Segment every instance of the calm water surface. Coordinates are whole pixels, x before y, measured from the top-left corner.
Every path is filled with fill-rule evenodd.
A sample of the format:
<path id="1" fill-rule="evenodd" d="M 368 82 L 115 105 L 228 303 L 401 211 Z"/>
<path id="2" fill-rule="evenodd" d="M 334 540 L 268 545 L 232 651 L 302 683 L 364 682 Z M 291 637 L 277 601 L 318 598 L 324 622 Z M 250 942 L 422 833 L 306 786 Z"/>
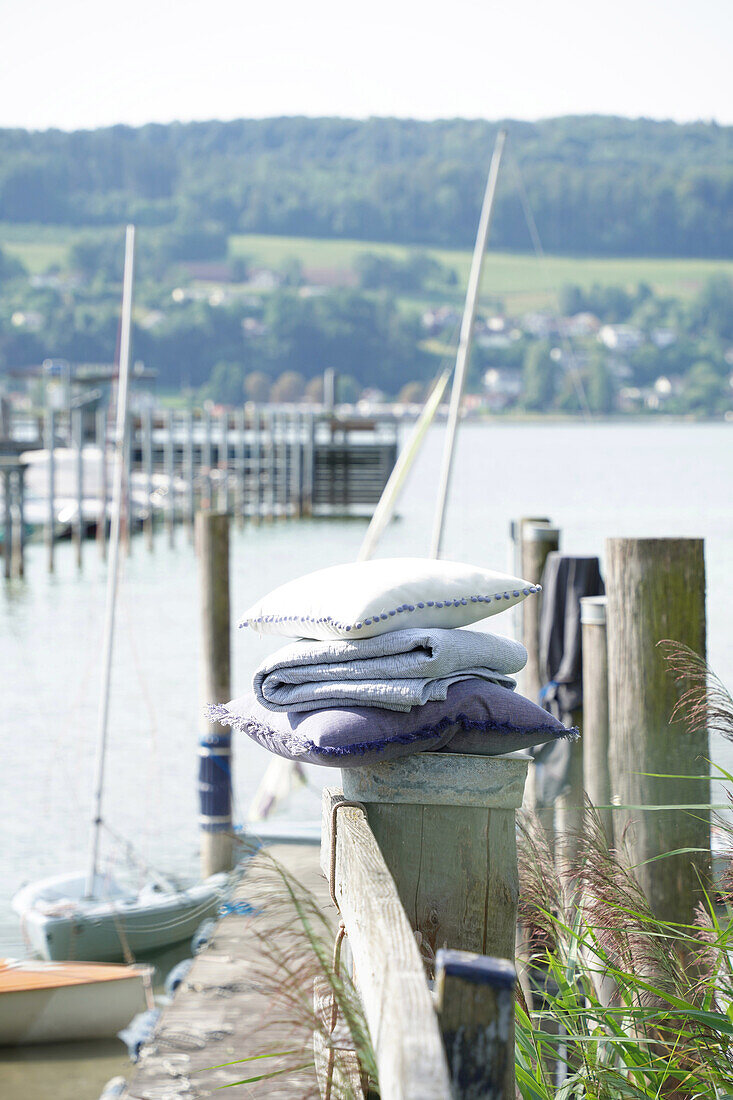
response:
<path id="1" fill-rule="evenodd" d="M 733 425 L 731 424 L 467 425 L 460 435 L 443 556 L 510 570 L 509 523 L 517 515 L 549 515 L 562 530 L 562 548 L 570 553 L 602 555 L 607 536 L 703 536 L 706 540 L 709 660 L 727 684 L 733 684 Z M 14 890 L 29 879 L 83 865 L 86 849 L 106 572 L 90 542 L 82 575 L 76 572 L 70 545 L 60 546 L 56 575 L 47 576 L 42 546 L 30 547 L 26 579 L 0 588 L 0 728 L 3 752 L 0 828 L 0 954 L 23 954 L 23 944 L 9 902 Z M 110 724 L 110 748 L 105 815 L 116 832 L 133 840 L 144 858 L 165 870 L 194 878 L 197 868 L 196 793 L 199 640 L 196 562 L 181 529 L 173 550 L 161 534 L 151 555 L 138 540 L 125 564 L 119 606 Z M 269 588 L 307 571 L 355 558 L 365 523 L 311 521 L 232 530 L 232 602 L 235 615 Z M 0 1090 L 6 1099 L 24 1096 L 94 1098 L 116 1067 L 107 1044 L 93 1059 L 55 1051 L 45 1078 L 41 1064 L 0 1063 Z M 401 517 L 384 536 L 379 555 L 421 555 L 427 553 L 443 435 L 443 427 L 433 429 L 401 503 Z M 242 817 L 269 760 L 266 752 L 243 737 L 236 741 L 235 778 L 238 805 Z M 253 666 L 279 643 L 239 630 L 233 642 L 233 690 L 246 691 Z M 324 771 L 311 769 L 312 788 L 299 793 L 287 815 L 315 818 Z M 713 745 L 713 757 L 733 770 L 733 754 L 728 746 Z M 110 847 L 110 855 L 124 864 L 124 852 Z"/>

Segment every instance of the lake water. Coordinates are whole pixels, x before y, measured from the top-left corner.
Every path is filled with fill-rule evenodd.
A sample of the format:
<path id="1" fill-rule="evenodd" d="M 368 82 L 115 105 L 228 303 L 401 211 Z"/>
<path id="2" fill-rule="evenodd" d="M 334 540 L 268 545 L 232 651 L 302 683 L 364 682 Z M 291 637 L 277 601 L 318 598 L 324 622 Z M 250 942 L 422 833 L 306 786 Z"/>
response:
<path id="1" fill-rule="evenodd" d="M 706 540 L 709 660 L 724 681 L 733 685 L 733 425 L 657 423 L 465 425 L 459 438 L 443 556 L 511 571 L 509 521 L 521 515 L 548 515 L 562 530 L 562 549 L 572 553 L 601 555 L 608 536 L 703 536 Z M 87 840 L 106 570 L 89 542 L 83 574 L 77 573 L 70 544 L 60 546 L 55 576 L 47 576 L 42 546 L 29 547 L 26 579 L 0 587 L 0 729 L 3 747 L 0 826 L 0 954 L 24 953 L 19 928 L 9 906 L 12 893 L 28 879 L 83 866 Z M 138 539 L 123 567 L 110 715 L 110 747 L 105 815 L 116 832 L 133 840 L 140 854 L 153 865 L 193 878 L 197 870 L 196 791 L 199 639 L 196 561 L 182 529 L 172 550 L 161 534 L 151 555 Z M 232 607 L 236 616 L 258 595 L 299 574 L 356 557 L 366 524 L 355 520 L 290 522 L 232 531 Z M 444 428 L 432 429 L 400 505 L 401 518 L 385 532 L 379 555 L 427 554 Z M 235 745 L 235 789 L 241 817 L 269 761 L 265 752 L 243 737 Z M 233 638 L 233 691 L 245 691 L 254 665 L 279 642 L 239 630 Z M 316 818 L 324 771 L 311 769 L 311 788 L 299 792 L 287 815 Z M 106 1062 L 69 1096 L 93 1100 L 112 1070 Z M 18 1075 L 17 1063 L 0 1069 L 3 1097 Z M 731 746 L 713 745 L 714 758 L 733 769 Z M 54 1064 L 57 1083 L 63 1064 L 75 1073 L 79 1062 L 61 1057 Z"/>

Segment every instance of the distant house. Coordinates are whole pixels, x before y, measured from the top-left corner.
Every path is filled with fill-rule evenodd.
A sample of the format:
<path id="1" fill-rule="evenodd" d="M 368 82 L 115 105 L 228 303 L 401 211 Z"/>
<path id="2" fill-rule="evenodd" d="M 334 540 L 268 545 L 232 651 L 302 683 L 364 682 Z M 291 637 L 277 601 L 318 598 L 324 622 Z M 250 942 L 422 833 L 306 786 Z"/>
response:
<path id="1" fill-rule="evenodd" d="M 266 268 L 252 268 L 250 270 L 247 285 L 250 289 L 267 292 L 273 291 L 279 287 L 282 283 L 282 278 L 278 273 Z"/>
<path id="2" fill-rule="evenodd" d="M 247 317 L 242 320 L 241 325 L 245 339 L 260 337 L 265 335 L 267 331 L 267 327 L 258 319 L 251 317 Z"/>
<path id="3" fill-rule="evenodd" d="M 558 332 L 558 321 L 551 313 L 540 311 L 531 311 L 523 315 L 521 319 L 521 327 L 523 331 L 537 338 L 542 339 L 550 337 Z"/>
<path id="4" fill-rule="evenodd" d="M 483 384 L 486 397 L 486 403 L 492 410 L 500 410 L 516 402 L 523 390 L 522 370 L 507 368 L 490 368 L 483 374 Z"/>
<path id="5" fill-rule="evenodd" d="M 421 320 L 422 326 L 430 336 L 435 336 L 439 335 L 446 329 L 451 329 L 458 325 L 461 318 L 459 313 L 451 307 L 445 306 L 427 309 L 422 315 Z"/>
<path id="6" fill-rule="evenodd" d="M 638 328 L 628 325 L 612 325 L 608 324 L 601 327 L 598 332 L 598 341 L 611 350 L 625 352 L 632 351 L 640 347 L 644 340 L 643 333 Z"/>

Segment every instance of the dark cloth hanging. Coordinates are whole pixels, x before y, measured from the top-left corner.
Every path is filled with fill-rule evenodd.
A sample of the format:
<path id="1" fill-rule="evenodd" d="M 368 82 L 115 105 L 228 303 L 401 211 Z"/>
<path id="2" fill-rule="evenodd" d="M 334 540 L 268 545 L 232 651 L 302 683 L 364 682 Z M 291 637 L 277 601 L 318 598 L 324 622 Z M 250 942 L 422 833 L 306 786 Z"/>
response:
<path id="1" fill-rule="evenodd" d="M 582 705 L 582 663 L 580 601 L 581 597 L 605 595 L 605 590 L 598 557 L 573 557 L 556 552 L 548 554 L 542 577 L 542 596 L 539 627 L 539 668 L 543 683 L 539 703 L 565 725 L 573 726 L 573 715 Z M 566 787 L 572 742 L 564 741 L 541 747 L 533 751 L 536 764 L 536 797 L 538 806 L 551 805 Z"/>

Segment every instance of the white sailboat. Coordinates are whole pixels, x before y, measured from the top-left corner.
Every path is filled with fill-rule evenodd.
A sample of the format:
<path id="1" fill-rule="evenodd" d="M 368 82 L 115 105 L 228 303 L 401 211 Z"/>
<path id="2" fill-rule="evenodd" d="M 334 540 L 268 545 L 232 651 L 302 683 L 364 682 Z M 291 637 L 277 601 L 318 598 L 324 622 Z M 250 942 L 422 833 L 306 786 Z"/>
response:
<path id="1" fill-rule="evenodd" d="M 114 473 L 102 669 L 91 837 L 87 871 L 55 876 L 28 885 L 15 896 L 11 905 L 21 918 L 24 931 L 33 948 L 45 959 L 131 960 L 135 955 L 158 949 L 191 937 L 204 917 L 213 915 L 221 902 L 228 877 L 220 873 L 184 891 L 160 878 L 153 878 L 139 890 L 128 890 L 99 869 L 99 854 L 107 742 L 108 715 L 118 575 L 131 333 L 134 249 L 134 227 L 128 226 L 126 240 L 119 371 L 114 449 Z"/>

